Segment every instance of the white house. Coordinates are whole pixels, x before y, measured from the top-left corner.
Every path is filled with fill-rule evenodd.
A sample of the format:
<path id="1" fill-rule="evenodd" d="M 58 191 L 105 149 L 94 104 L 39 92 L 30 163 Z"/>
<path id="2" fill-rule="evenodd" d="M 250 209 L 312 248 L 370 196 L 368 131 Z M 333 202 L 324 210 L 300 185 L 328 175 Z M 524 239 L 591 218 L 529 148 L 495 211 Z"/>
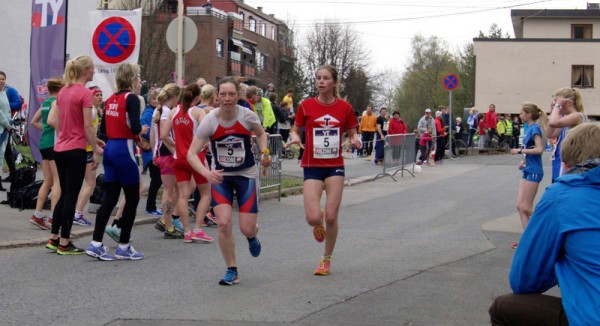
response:
<path id="1" fill-rule="evenodd" d="M 600 65 L 600 11 L 597 4 L 588 4 L 588 10 L 511 10 L 515 39 L 474 39 L 474 51 L 476 60 L 475 105 L 482 112 L 486 112 L 489 104 L 496 104 L 496 113 L 519 113 L 523 102 L 532 102 L 544 109 L 549 108 L 554 91 L 562 87 L 576 87 L 581 93 L 586 114 L 597 119 L 600 115 L 600 93 L 595 89 L 600 85 L 595 81 Z"/>

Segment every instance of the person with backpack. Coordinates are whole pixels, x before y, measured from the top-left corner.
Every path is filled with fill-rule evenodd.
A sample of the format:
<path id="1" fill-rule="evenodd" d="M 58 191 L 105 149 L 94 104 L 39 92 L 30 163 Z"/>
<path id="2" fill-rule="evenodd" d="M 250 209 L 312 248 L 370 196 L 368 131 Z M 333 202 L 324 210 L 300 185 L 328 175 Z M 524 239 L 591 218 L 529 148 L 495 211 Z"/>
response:
<path id="1" fill-rule="evenodd" d="M 43 216 L 42 212 L 47 199 L 48 194 L 51 189 L 51 212 L 53 212 L 61 192 L 60 185 L 58 181 L 58 173 L 54 159 L 54 138 L 55 130 L 47 123 L 49 112 L 56 109 L 56 97 L 59 91 L 64 87 L 64 83 L 61 78 L 55 77 L 48 80 L 47 85 L 49 96 L 43 103 L 41 107 L 35 114 L 31 122 L 32 126 L 42 131 L 39 144 L 39 148 L 42 158 L 43 183 L 38 192 L 35 210 L 30 220 L 32 224 L 44 230 L 51 230 L 52 216 Z"/>

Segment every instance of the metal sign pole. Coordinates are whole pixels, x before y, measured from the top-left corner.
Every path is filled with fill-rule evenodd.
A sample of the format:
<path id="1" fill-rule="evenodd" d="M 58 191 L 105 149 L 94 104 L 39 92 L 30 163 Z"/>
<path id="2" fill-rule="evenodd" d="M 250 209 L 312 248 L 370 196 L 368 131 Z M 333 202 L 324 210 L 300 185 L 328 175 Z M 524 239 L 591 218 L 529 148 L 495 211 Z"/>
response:
<path id="1" fill-rule="evenodd" d="M 177 81 L 178 85 L 183 86 L 183 17 L 184 5 L 183 0 L 178 0 L 178 23 L 177 54 Z"/>
<path id="2" fill-rule="evenodd" d="M 449 137 L 449 146 L 450 154 L 449 152 L 450 157 L 453 157 L 452 150 L 452 149 L 453 143 L 452 145 L 453 131 L 454 131 L 452 125 L 453 125 L 452 114 L 452 91 L 449 91 Z"/>

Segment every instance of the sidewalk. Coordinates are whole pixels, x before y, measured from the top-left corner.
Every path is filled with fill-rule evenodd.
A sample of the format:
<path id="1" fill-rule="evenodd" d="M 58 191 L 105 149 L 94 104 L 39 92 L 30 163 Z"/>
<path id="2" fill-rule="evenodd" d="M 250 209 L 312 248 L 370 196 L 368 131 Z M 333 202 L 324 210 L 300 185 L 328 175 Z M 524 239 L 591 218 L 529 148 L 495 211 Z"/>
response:
<path id="1" fill-rule="evenodd" d="M 28 222 L 34 210 L 26 210 L 20 211 L 7 205 L 0 205 L 0 249 L 14 248 L 28 246 L 35 246 L 45 244 L 49 235 L 48 230 L 42 230 Z M 370 181 L 373 181 L 376 175 L 382 172 L 382 167 L 376 165 L 361 158 L 353 159 L 348 157 L 345 161 L 346 169 L 346 185 L 348 186 Z M 512 215 L 482 226 L 485 231 L 495 231 L 521 233 L 520 225 L 515 224 L 519 217 Z M 282 164 L 282 175 L 292 177 L 303 178 L 303 170 L 296 159 L 283 159 Z M 96 215 L 91 213 L 85 213 L 86 218 L 92 222 L 92 226 L 73 225 L 71 238 L 75 239 L 92 234 L 94 228 Z M 141 196 L 138 206 L 135 224 L 145 224 L 154 222 L 159 218 L 147 215 L 145 211 L 146 196 Z M 414 178 L 406 172 L 403 178 L 399 174 L 395 175 L 399 184 L 404 179 L 410 178 L 412 183 L 429 182 L 417 173 Z M 277 192 L 261 194 L 261 200 L 277 199 Z M 447 164 L 477 163 L 476 156 L 468 160 L 448 162 Z M 150 183 L 149 175 L 143 175 L 143 182 L 146 187 Z M 291 191 L 290 195 L 301 193 L 301 187 Z M 0 194 L 0 201 L 6 199 L 6 191 Z M 43 179 L 41 171 L 38 171 L 37 181 Z M 503 156 L 495 156 L 500 160 Z M 9 183 L 4 186 L 9 187 Z"/>
<path id="2" fill-rule="evenodd" d="M 0 205 L 0 249 L 42 245 L 46 243 L 49 236 L 49 231 L 43 230 L 29 222 L 34 210 L 31 209 L 20 211 L 7 205 Z M 372 180 L 376 174 L 380 172 L 381 168 L 372 164 L 368 164 L 364 159 L 346 159 L 347 173 L 347 184 L 350 179 L 352 184 Z M 75 239 L 92 234 L 94 229 L 96 214 L 88 213 L 87 206 L 84 215 L 93 224 L 90 226 L 73 225 L 72 232 L 72 238 Z M 303 171 L 296 159 L 290 160 L 286 159 L 282 161 L 282 175 L 302 178 Z M 147 196 L 141 196 L 138 206 L 135 224 L 143 224 L 152 223 L 156 221 L 159 217 L 147 215 L 145 211 Z M 261 194 L 261 200 L 277 199 L 277 192 Z M 149 175 L 143 175 L 143 183 L 147 187 L 150 181 Z M 8 192 L 2 192 L 0 195 L 0 201 L 5 200 Z M 40 168 L 37 175 L 37 180 L 42 180 L 43 176 Z M 291 194 L 301 193 L 301 189 L 294 189 Z M 3 185 L 8 189 L 10 186 L 9 182 Z M 45 214 L 49 214 L 49 211 L 44 211 Z"/>

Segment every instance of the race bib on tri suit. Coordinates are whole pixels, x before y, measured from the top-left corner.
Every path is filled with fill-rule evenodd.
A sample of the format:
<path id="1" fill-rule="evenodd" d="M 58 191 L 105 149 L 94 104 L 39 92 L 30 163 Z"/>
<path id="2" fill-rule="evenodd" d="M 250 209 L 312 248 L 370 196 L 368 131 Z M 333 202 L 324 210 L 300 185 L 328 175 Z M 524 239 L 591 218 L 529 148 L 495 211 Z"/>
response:
<path id="1" fill-rule="evenodd" d="M 340 128 L 313 128 L 313 157 L 317 159 L 333 159 L 339 157 L 340 135 Z"/>
<path id="2" fill-rule="evenodd" d="M 217 160 L 221 166 L 226 167 L 237 167 L 243 165 L 245 160 L 246 153 L 243 138 L 235 137 L 236 136 L 231 136 L 221 140 L 215 142 Z"/>

